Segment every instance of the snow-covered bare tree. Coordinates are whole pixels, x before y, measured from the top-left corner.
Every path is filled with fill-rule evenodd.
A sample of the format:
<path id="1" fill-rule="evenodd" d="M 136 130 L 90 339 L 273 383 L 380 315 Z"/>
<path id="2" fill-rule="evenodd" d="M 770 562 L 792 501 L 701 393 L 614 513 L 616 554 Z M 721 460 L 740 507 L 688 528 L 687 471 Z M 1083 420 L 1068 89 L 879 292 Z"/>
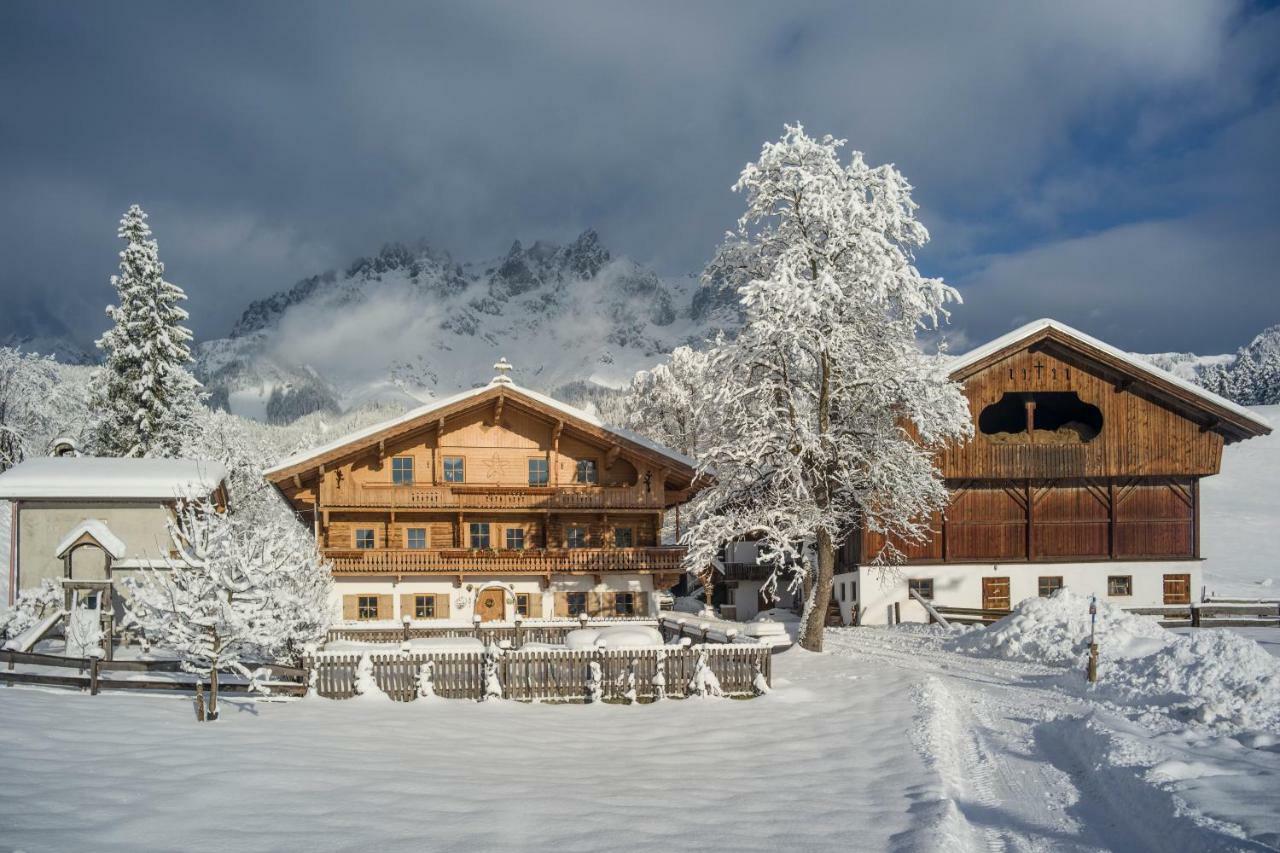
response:
<path id="1" fill-rule="evenodd" d="M 858 526 L 912 540 L 927 535 L 930 514 L 946 505 L 946 491 L 934 465 L 934 452 L 945 442 L 970 436 L 972 429 L 961 387 L 949 380 L 943 356 L 923 353 L 916 340 L 917 330 L 937 326 L 959 294 L 941 281 L 919 274 L 912 253 L 928 240 L 906 179 L 890 165 L 870 167 L 856 151 L 845 165 L 838 158 L 842 140 L 809 137 L 800 126 L 788 126 L 779 142 L 765 144 L 758 160 L 745 167 L 734 189 L 746 194 L 747 210 L 712 262 L 706 277 L 735 282 L 746 317 L 738 336 L 711 349 L 705 403 L 716 424 L 717 439 L 700 458 L 700 469 L 716 478 L 692 505 L 686 535 L 688 570 L 700 572 L 727 541 L 752 537 L 760 542 L 762 558 L 773 562 L 775 579 L 788 563 L 799 559 L 809 580 L 801 639 L 803 647 L 820 651 L 838 544 Z"/>
<path id="2" fill-rule="evenodd" d="M 187 298 L 181 288 L 164 279 L 164 267 L 142 209 L 133 204 L 122 218 L 118 236 L 127 243 L 120 255 L 120 273 L 110 279 L 117 292 L 117 303 L 106 309 L 114 324 L 96 343 L 107 356 L 95 387 L 94 407 L 98 420 L 95 435 L 97 451 L 105 455 L 171 457 L 180 455 L 195 429 L 193 421 L 204 395 L 191 372 L 190 330 L 183 325 L 189 315 L 179 304 Z"/>
<path id="3" fill-rule="evenodd" d="M 627 419 L 624 425 L 646 437 L 695 459 L 700 455 L 713 432 L 704 401 L 709 359 L 707 354 L 682 345 L 673 350 L 668 361 L 652 369 L 638 372 L 633 379 L 624 401 Z"/>
<path id="4" fill-rule="evenodd" d="M 28 457 L 45 455 L 54 439 L 64 435 L 78 444 L 84 439 L 87 384 L 83 375 L 87 370 L 58 364 L 53 358 L 0 346 L 0 472 Z"/>
<path id="5" fill-rule="evenodd" d="M 301 534 L 296 524 L 290 527 L 221 512 L 207 501 L 182 502 L 169 528 L 178 557 L 165 559 L 166 566 L 141 570 L 138 577 L 125 580 L 130 592 L 125 601 L 127 623 L 141 628 L 149 643 L 170 649 L 178 656 L 184 670 L 209 680 L 209 719 L 216 719 L 218 671 L 231 671 L 260 684 L 255 664 L 286 661 L 295 663 L 303 645 L 322 639 L 331 621 L 329 594 L 332 584 L 328 566 L 321 562 L 309 538 Z"/>

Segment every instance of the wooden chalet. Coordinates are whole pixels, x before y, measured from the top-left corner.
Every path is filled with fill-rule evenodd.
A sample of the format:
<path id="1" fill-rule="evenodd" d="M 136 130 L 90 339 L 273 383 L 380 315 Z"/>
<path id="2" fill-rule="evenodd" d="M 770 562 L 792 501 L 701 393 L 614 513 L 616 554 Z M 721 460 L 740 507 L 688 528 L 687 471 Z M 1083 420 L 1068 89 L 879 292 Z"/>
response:
<path id="1" fill-rule="evenodd" d="M 1003 610 L 1029 596 L 1049 594 L 1063 586 L 1132 607 L 1187 604 L 1199 593 L 1201 478 L 1218 474 L 1224 446 L 1271 432 L 1266 420 L 1250 411 L 1056 321 L 1040 319 L 956 359 L 950 376 L 963 384 L 974 422 L 975 438 L 942 453 L 939 463 L 951 494 L 950 507 L 932 520 L 933 536 L 925 543 L 892 542 L 906 556 L 902 583 L 880 583 L 868 570 L 887 543 L 881 536 L 853 534 L 841 550 L 835 593 L 844 621 L 881 622 L 925 616 L 907 590 L 959 607 Z"/>
<path id="2" fill-rule="evenodd" d="M 662 545 L 661 534 L 665 513 L 690 497 L 695 477 L 692 461 L 633 434 L 605 426 L 592 415 L 512 383 L 503 359 L 491 384 L 438 401 L 284 461 L 264 474 L 315 532 L 317 547 L 332 561 L 344 620 L 505 620 L 559 616 L 642 616 L 656 613 L 655 592 L 673 586 L 682 571 L 683 548 Z"/>

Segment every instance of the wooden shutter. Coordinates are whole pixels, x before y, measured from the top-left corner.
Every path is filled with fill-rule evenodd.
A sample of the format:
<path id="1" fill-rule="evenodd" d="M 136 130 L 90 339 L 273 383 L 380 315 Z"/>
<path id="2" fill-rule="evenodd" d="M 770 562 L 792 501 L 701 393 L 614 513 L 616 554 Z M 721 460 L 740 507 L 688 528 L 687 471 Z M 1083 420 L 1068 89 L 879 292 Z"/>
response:
<path id="1" fill-rule="evenodd" d="M 534 592 L 529 594 L 528 618 L 540 618 L 542 614 L 542 592 Z"/>
<path id="2" fill-rule="evenodd" d="M 415 611 L 415 601 L 416 595 L 412 593 L 400 595 L 400 617 L 402 621 L 406 617 L 413 619 L 417 618 Z"/>
<path id="3" fill-rule="evenodd" d="M 569 617 L 568 600 L 567 593 L 563 592 L 554 592 L 554 616 Z"/>
<path id="4" fill-rule="evenodd" d="M 434 603 L 435 609 L 435 618 L 441 619 L 445 619 L 449 618 L 450 612 L 450 596 L 446 593 L 441 594 L 435 594 L 435 599 Z"/>
<path id="5" fill-rule="evenodd" d="M 351 621 L 358 619 L 358 595 L 345 595 L 342 597 L 343 617 L 344 620 Z"/>
<path id="6" fill-rule="evenodd" d="M 633 592 L 634 615 L 639 616 L 647 616 L 648 593 L 643 591 Z"/>
<path id="7" fill-rule="evenodd" d="M 378 604 L 377 617 L 379 620 L 390 619 L 394 619 L 393 600 L 393 595 L 389 594 L 379 594 L 377 597 Z"/>

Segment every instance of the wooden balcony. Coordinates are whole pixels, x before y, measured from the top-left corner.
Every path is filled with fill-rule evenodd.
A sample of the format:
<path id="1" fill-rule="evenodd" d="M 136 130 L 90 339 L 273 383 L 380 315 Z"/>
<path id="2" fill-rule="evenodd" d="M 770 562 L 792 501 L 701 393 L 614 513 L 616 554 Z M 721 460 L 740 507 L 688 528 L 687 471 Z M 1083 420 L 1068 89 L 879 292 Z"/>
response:
<path id="1" fill-rule="evenodd" d="M 400 486 L 385 484 L 334 488 L 326 487 L 322 496 L 323 506 L 334 509 L 425 510 L 545 511 L 560 510 L 663 509 L 663 491 L 658 485 L 648 492 L 643 486 L 497 486 L 453 484 Z"/>
<path id="2" fill-rule="evenodd" d="M 426 550 L 372 549 L 365 550 L 327 549 L 323 555 L 332 561 L 335 574 L 532 574 L 548 575 L 556 573 L 681 572 L 685 550 L 682 546 L 642 548 L 594 548 L 551 550 L 536 549 L 522 550 L 485 550 L 451 549 Z"/>

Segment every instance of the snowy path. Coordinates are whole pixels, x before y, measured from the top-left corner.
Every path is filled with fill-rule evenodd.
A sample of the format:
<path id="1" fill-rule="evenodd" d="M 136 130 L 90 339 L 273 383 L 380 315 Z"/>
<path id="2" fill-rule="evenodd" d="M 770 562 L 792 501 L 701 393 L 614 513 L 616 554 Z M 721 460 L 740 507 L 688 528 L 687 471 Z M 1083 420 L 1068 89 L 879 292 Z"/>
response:
<path id="1" fill-rule="evenodd" d="M 1271 850 L 1280 839 L 1280 795 L 1275 786 L 1280 776 L 1280 754 L 1247 748 L 1225 737 L 1212 741 L 1173 731 L 1157 734 L 1127 720 L 1114 708 L 1063 688 L 1063 670 L 961 655 L 940 650 L 936 638 L 899 631 L 845 630 L 828 632 L 828 650 L 835 655 L 872 659 L 901 668 L 905 676 L 923 678 L 916 690 L 916 742 L 940 777 L 934 821 L 949 850 L 1175 851 Z M 1192 770 L 1183 778 L 1159 779 L 1150 767 Z M 1182 783 L 1211 779 L 1204 791 Z"/>

